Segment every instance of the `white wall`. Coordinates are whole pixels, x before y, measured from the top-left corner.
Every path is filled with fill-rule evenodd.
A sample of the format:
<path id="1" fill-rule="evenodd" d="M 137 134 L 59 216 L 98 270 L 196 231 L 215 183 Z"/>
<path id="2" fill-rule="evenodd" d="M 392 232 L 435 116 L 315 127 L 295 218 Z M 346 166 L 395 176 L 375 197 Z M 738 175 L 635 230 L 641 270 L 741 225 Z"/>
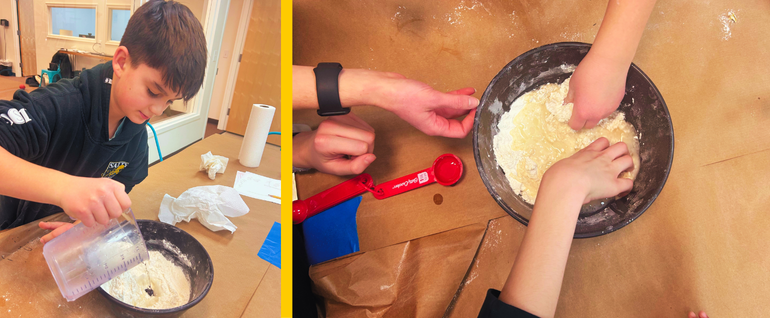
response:
<path id="1" fill-rule="evenodd" d="M 4 51 L 2 46 L 0 46 L 0 59 L 4 59 L 12 61 L 13 65 L 13 72 L 20 76 L 21 72 L 19 65 L 20 61 L 17 60 L 16 54 L 19 50 L 19 45 L 17 41 L 14 41 L 13 31 L 19 27 L 14 27 L 13 23 L 17 23 L 13 18 L 13 14 L 16 10 L 16 6 L 14 0 L 0 0 L 0 19 L 4 19 L 8 20 L 10 24 L 8 28 L 0 27 L 0 32 L 5 32 L 5 37 L 7 44 L 3 42 L 3 45 L 7 45 L 7 49 Z M 2 33 L 0 33 L 0 42 L 2 42 Z"/>
<path id="2" fill-rule="evenodd" d="M 224 93 L 229 75 L 231 61 L 238 58 L 240 52 L 236 52 L 234 46 L 241 15 L 243 10 L 244 0 L 230 0 L 230 6 L 228 12 L 225 30 L 222 40 L 221 52 L 218 63 L 218 73 L 215 78 L 215 82 L 212 94 L 211 104 L 209 109 L 208 118 L 219 120 L 220 112 L 225 99 Z"/>

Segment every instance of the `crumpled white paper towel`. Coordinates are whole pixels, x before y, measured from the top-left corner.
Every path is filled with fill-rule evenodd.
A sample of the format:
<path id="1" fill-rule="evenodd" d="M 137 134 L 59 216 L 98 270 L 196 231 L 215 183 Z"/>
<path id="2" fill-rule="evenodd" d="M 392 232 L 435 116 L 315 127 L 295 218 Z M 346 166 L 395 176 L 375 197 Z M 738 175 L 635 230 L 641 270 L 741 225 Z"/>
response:
<path id="1" fill-rule="evenodd" d="M 215 180 L 216 173 L 224 173 L 229 160 L 229 158 L 223 156 L 213 155 L 210 150 L 208 153 L 201 155 L 201 162 L 199 171 L 207 171 L 208 176 L 211 180 Z"/>
<path id="2" fill-rule="evenodd" d="M 166 194 L 162 200 L 158 217 L 161 222 L 173 225 L 181 221 L 188 222 L 196 217 L 204 226 L 213 231 L 228 230 L 232 233 L 238 228 L 226 217 L 236 217 L 244 215 L 250 211 L 238 192 L 234 188 L 220 185 L 202 186 L 191 188 L 184 192 L 177 199 Z"/>

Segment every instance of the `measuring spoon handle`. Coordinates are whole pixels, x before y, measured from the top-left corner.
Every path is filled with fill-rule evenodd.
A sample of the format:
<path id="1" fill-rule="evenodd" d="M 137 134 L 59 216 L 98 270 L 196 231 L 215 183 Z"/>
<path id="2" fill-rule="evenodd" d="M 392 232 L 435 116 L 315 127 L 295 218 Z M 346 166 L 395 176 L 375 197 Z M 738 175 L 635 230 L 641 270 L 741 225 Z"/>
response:
<path id="1" fill-rule="evenodd" d="M 306 219 L 363 193 L 373 186 L 373 179 L 369 174 L 364 173 L 317 194 L 305 200 L 297 200 L 293 201 L 293 223 L 298 224 L 302 222 Z"/>
<path id="2" fill-rule="evenodd" d="M 381 200 L 386 198 L 418 188 L 436 181 L 434 176 L 433 167 L 422 170 L 412 174 L 389 181 L 375 186 L 373 193 L 374 197 Z"/>

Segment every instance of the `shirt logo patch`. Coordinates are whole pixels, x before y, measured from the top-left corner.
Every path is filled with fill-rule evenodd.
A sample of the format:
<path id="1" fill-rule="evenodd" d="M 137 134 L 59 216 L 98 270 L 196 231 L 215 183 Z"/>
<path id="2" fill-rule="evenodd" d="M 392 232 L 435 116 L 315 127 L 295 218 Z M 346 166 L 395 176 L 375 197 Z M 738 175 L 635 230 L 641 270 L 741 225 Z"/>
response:
<path id="1" fill-rule="evenodd" d="M 107 168 L 105 171 L 101 176 L 102 177 L 108 178 L 112 178 L 121 172 L 128 164 L 128 162 L 122 161 L 118 162 L 111 162 L 109 163 Z"/>
<path id="2" fill-rule="evenodd" d="M 11 125 L 17 124 L 18 125 L 24 124 L 28 122 L 33 121 L 32 120 L 27 113 L 27 110 L 23 108 L 20 110 L 14 108 L 10 108 L 5 114 L 0 114 L 0 118 L 8 124 Z"/>

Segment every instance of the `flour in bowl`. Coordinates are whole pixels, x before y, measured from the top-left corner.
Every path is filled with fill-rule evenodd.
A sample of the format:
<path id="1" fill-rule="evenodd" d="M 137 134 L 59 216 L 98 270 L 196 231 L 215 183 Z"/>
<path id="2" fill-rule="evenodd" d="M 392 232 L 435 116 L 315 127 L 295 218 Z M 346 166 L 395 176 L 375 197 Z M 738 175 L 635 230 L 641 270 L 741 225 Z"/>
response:
<path id="1" fill-rule="evenodd" d="M 517 98 L 512 104 L 509 111 L 503 114 L 498 125 L 499 133 L 493 137 L 494 151 L 498 164 L 504 171 L 512 189 L 528 203 L 534 204 L 541 179 L 546 170 L 559 160 L 569 157 L 601 137 L 607 138 L 611 145 L 621 141 L 626 143 L 634 164 L 633 171 L 621 173 L 621 177 L 635 179 L 640 167 L 638 135 L 633 126 L 625 121 L 624 113 L 617 111 L 603 119 L 593 128 L 574 131 L 567 125 L 572 113 L 573 103 L 563 103 L 569 88 L 569 78 L 561 84 L 546 84 Z"/>
<path id="2" fill-rule="evenodd" d="M 157 251 L 149 251 L 149 259 L 126 272 L 114 278 L 101 286 L 105 291 L 120 301 L 140 308 L 157 309 L 166 309 L 186 305 L 190 299 L 191 283 L 185 275 L 183 269 Z M 145 290 L 148 286 L 152 286 L 153 296 L 149 295 Z"/>

